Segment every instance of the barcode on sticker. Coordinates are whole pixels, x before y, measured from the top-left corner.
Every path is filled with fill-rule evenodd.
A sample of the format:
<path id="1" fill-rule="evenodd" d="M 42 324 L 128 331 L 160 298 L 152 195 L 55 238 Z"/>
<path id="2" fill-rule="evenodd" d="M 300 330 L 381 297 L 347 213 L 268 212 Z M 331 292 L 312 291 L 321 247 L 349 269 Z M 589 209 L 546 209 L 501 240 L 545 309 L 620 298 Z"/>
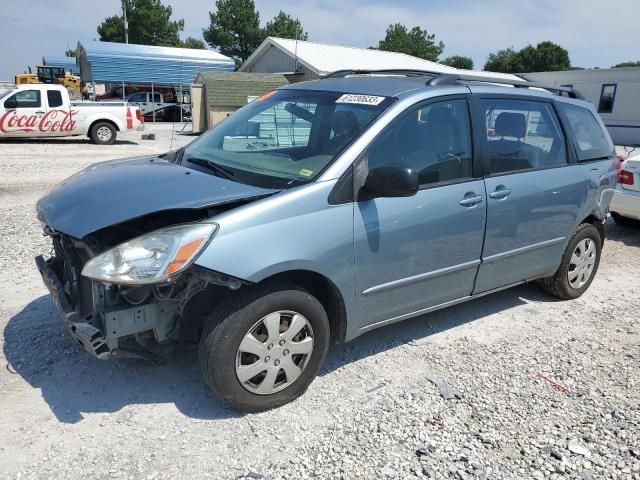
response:
<path id="1" fill-rule="evenodd" d="M 386 98 L 381 96 L 364 95 L 356 94 L 344 94 L 336 100 L 336 103 L 361 104 L 368 105 L 379 105 Z"/>

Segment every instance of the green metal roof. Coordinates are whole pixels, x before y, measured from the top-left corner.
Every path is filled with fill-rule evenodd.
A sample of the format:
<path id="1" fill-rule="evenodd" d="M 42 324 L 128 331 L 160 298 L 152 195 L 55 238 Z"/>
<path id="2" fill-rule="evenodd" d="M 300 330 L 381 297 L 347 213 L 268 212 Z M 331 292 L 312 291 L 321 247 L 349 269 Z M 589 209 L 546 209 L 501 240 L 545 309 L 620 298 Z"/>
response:
<path id="1" fill-rule="evenodd" d="M 208 105 L 239 107 L 247 104 L 247 96 L 258 96 L 283 86 L 289 84 L 287 79 L 283 74 L 231 72 L 227 73 L 219 72 L 200 72 L 196 80 L 205 84 Z"/>

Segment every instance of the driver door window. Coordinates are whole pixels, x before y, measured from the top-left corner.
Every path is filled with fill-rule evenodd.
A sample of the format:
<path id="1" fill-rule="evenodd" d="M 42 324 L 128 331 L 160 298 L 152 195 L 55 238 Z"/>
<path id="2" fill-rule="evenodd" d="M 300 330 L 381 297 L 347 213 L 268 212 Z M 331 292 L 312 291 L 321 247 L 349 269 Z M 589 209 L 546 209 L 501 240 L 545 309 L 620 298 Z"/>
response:
<path id="1" fill-rule="evenodd" d="M 24 90 L 17 93 L 5 101 L 4 106 L 7 109 L 39 108 L 41 106 L 41 102 L 40 91 L 36 90 Z"/>
<path id="2" fill-rule="evenodd" d="M 403 116 L 373 142 L 368 152 L 369 170 L 385 164 L 401 164 L 411 168 L 417 172 L 420 185 L 424 186 L 446 182 L 452 182 L 472 177 L 472 146 L 469 115 L 466 99 L 457 99 L 449 101 L 434 103 L 414 109 Z"/>

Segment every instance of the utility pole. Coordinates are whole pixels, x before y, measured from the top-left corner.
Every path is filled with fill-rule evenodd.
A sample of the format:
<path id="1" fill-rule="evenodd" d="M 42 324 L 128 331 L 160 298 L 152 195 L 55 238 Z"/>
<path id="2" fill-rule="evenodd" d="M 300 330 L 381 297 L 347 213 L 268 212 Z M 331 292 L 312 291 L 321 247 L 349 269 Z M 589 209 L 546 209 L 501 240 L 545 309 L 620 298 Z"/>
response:
<path id="1" fill-rule="evenodd" d="M 129 43 L 128 29 L 127 12 L 127 0 L 122 0 L 123 16 L 124 24 L 125 44 Z"/>

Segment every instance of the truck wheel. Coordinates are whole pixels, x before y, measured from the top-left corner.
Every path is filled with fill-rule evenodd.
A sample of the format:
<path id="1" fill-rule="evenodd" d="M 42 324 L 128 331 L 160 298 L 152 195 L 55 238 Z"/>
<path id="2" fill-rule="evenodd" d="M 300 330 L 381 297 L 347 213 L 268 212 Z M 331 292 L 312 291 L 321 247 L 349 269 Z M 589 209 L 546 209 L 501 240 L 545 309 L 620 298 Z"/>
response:
<path id="1" fill-rule="evenodd" d="M 236 409 L 248 412 L 258 412 L 281 406 L 295 399 L 304 393 L 322 366 L 329 346 L 330 331 L 327 315 L 321 303 L 305 290 L 294 284 L 286 282 L 280 282 L 254 287 L 245 287 L 219 305 L 208 320 L 200 341 L 199 358 L 204 379 L 219 398 Z"/>
<path id="2" fill-rule="evenodd" d="M 90 137 L 94 143 L 101 145 L 110 145 L 115 142 L 117 133 L 115 127 L 111 124 L 107 122 L 98 122 L 91 127 Z"/>
<path id="3" fill-rule="evenodd" d="M 563 255 L 562 262 L 554 276 L 542 279 L 541 283 L 543 290 L 552 295 L 565 300 L 578 298 L 587 290 L 594 278 L 598 268 L 601 254 L 602 241 L 598 230 L 592 224 L 581 224 L 574 233 Z"/>

